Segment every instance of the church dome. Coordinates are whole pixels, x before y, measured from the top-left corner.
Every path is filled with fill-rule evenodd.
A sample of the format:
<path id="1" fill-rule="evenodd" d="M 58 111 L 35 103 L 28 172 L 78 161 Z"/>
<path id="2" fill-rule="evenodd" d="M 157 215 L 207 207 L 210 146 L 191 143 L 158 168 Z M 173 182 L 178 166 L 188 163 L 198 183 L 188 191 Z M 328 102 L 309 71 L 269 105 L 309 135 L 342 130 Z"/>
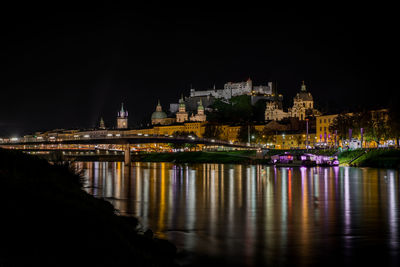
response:
<path id="1" fill-rule="evenodd" d="M 156 111 L 152 113 L 151 119 L 153 120 L 154 119 L 163 119 L 167 118 L 167 114 L 166 113 L 162 111 L 162 107 L 159 100 L 158 101 L 158 105 L 157 103 Z"/>
<path id="2" fill-rule="evenodd" d="M 305 82 L 304 84 L 304 80 L 302 83 L 301 90 L 297 95 L 296 97 L 299 99 L 303 100 L 304 101 L 313 101 L 313 100 L 312 96 L 310 92 L 307 92 Z"/>
<path id="3" fill-rule="evenodd" d="M 201 98 L 198 104 L 198 110 L 204 110 L 204 106 L 202 104 Z"/>
<path id="4" fill-rule="evenodd" d="M 302 100 L 305 101 L 313 101 L 313 99 L 312 95 L 308 92 L 301 91 L 301 92 L 297 94 L 297 97 Z"/>
<path id="5" fill-rule="evenodd" d="M 152 113 L 151 119 L 163 119 L 167 118 L 167 114 L 165 112 L 161 111 L 156 111 Z"/>

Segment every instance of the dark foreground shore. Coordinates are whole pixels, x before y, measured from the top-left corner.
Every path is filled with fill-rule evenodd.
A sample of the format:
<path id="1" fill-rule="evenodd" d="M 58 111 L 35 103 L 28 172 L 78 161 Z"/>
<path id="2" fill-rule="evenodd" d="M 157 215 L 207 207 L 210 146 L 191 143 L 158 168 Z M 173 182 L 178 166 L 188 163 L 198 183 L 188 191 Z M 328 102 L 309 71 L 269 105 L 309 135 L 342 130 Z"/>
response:
<path id="1" fill-rule="evenodd" d="M 127 218 L 116 215 L 113 206 L 104 200 L 94 198 L 81 189 L 80 176 L 71 172 L 67 166 L 51 165 L 44 160 L 17 152 L 0 149 L 0 205 L 1 209 L 0 246 L 0 266 L 174 266 L 174 259 L 176 252 L 176 247 L 167 241 L 156 239 L 149 234 L 142 234 L 138 229 L 138 221 L 134 218 Z"/>

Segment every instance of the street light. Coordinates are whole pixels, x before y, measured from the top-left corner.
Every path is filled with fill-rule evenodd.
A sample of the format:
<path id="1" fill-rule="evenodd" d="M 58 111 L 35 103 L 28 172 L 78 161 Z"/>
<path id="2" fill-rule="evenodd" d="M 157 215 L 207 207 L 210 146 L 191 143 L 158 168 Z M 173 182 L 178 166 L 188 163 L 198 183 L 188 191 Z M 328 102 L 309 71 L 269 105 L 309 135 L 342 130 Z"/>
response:
<path id="1" fill-rule="evenodd" d="M 308 146 L 309 148 L 308 141 L 308 135 L 309 137 L 308 129 L 308 123 L 309 119 L 307 117 L 306 122 L 306 149 L 308 152 Z"/>

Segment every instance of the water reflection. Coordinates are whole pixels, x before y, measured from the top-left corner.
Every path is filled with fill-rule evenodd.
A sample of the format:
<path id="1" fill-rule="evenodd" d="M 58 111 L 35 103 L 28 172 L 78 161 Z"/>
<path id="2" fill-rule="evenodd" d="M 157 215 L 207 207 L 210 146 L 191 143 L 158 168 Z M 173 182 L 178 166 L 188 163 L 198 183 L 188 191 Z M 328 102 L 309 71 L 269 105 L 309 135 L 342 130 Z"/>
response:
<path id="1" fill-rule="evenodd" d="M 399 172 L 394 170 L 340 167 L 326 168 L 275 168 L 270 166 L 205 164 L 193 165 L 175 165 L 168 163 L 134 163 L 129 168 L 120 163 L 95 162 L 93 163 L 76 163 L 85 173 L 87 191 L 96 196 L 108 199 L 120 213 L 139 217 L 144 228 L 150 228 L 160 237 L 169 239 L 179 247 L 203 263 L 221 260 L 226 264 L 252 266 L 263 264 L 284 265 L 323 265 L 354 265 L 364 261 L 375 262 L 394 266 L 398 263 L 399 245 L 398 231 L 399 217 Z"/>

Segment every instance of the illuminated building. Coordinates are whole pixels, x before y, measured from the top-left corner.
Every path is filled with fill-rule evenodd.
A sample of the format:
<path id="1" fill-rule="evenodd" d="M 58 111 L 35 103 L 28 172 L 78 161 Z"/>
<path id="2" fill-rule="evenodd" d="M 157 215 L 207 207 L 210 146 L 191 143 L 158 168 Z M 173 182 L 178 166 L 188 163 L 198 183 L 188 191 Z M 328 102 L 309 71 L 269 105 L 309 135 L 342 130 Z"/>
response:
<path id="1" fill-rule="evenodd" d="M 200 103 L 199 101 L 197 109 L 197 113 L 196 115 L 192 114 L 191 118 L 190 116 L 190 121 L 195 121 L 202 122 L 206 121 L 206 116 L 204 112 L 204 108 L 202 104 L 202 102 L 200 99 Z"/>
<path id="2" fill-rule="evenodd" d="M 220 99 L 227 100 L 231 99 L 232 97 L 246 95 L 250 96 L 252 105 L 254 105 L 257 101 L 261 99 L 278 101 L 282 101 L 283 96 L 277 93 L 276 83 L 270 82 L 266 85 L 254 85 L 250 77 L 247 81 L 237 82 L 229 82 L 225 83 L 223 89 L 217 89 L 215 85 L 211 88 L 206 90 L 201 90 L 197 91 L 191 87 L 190 92 L 190 96 L 184 98 L 184 102 L 186 107 L 186 112 L 196 112 L 198 102 L 202 101 L 202 104 L 206 110 L 214 103 L 216 99 Z M 178 103 L 170 103 L 170 112 L 174 114 L 178 112 L 181 101 Z"/>
<path id="3" fill-rule="evenodd" d="M 151 120 L 152 125 L 158 125 L 156 124 L 162 125 L 166 125 L 174 123 L 176 121 L 175 118 L 168 118 L 166 113 L 164 111 L 163 113 L 162 107 L 160 103 L 160 101 L 159 100 L 156 109 L 156 111 L 152 113 Z"/>
<path id="4" fill-rule="evenodd" d="M 216 89 L 214 84 L 214 88 L 206 90 L 201 91 L 197 91 L 191 87 L 190 93 L 190 97 L 208 96 L 212 96 L 216 98 L 220 98 L 229 99 L 234 96 L 245 95 L 257 94 L 268 95 L 272 95 L 272 83 L 270 82 L 266 85 L 253 86 L 252 80 L 249 77 L 247 81 L 239 82 L 233 83 L 235 82 L 229 82 L 225 84 L 223 89 Z"/>
<path id="5" fill-rule="evenodd" d="M 307 136 L 306 133 L 300 132 L 291 132 L 285 131 L 287 132 L 279 132 L 281 133 L 275 135 L 275 148 L 280 149 L 289 149 L 294 148 L 305 149 L 306 147 Z M 308 143 L 311 147 L 315 146 L 316 140 L 316 136 L 315 132 L 313 133 L 309 133 L 308 138 Z"/>
<path id="6" fill-rule="evenodd" d="M 339 114 L 332 114 L 330 115 L 321 115 L 316 118 L 316 126 L 317 140 L 319 144 L 330 146 L 335 146 L 335 133 L 331 132 L 329 128 Z M 370 118 L 372 122 L 377 122 L 380 120 L 387 122 L 389 118 L 388 109 L 381 109 L 379 110 L 373 110 L 369 111 L 371 116 Z M 363 143 L 363 147 L 376 147 L 379 145 L 374 141 L 368 142 L 364 139 Z M 337 136 L 337 145 L 342 147 L 342 138 L 339 136 Z M 359 132 L 356 136 L 353 130 L 353 138 L 360 140 L 362 135 Z M 358 114 L 350 113 L 346 113 L 342 115 L 352 116 Z M 384 142 L 382 139 L 381 141 L 382 145 Z"/>
<path id="7" fill-rule="evenodd" d="M 313 102 L 313 98 L 310 92 L 307 92 L 306 87 L 303 80 L 303 82 L 301 87 L 301 91 L 294 97 L 293 102 L 293 107 L 290 109 L 288 111 L 290 117 L 294 117 L 299 119 L 300 120 L 305 120 L 306 116 L 315 115 L 320 115 L 319 111 L 315 110 L 314 107 Z"/>
<path id="8" fill-rule="evenodd" d="M 333 146 L 335 141 L 335 138 L 334 133 L 329 130 L 329 128 L 331 124 L 338 115 L 339 114 L 333 114 L 329 115 L 325 115 L 319 116 L 316 119 L 316 130 L 317 142 L 320 143 L 326 143 L 326 145 Z"/>
<path id="9" fill-rule="evenodd" d="M 314 109 L 314 105 L 313 98 L 310 92 L 307 92 L 306 87 L 303 80 L 300 92 L 295 96 L 293 100 L 293 107 L 288 109 L 288 112 L 284 112 L 281 106 L 275 101 L 267 103 L 265 113 L 265 120 L 276 120 L 278 121 L 288 117 L 297 118 L 300 120 L 305 120 L 307 116 L 317 116 L 321 114 L 318 110 Z"/>
<path id="10" fill-rule="evenodd" d="M 176 132 L 193 132 L 196 136 L 201 137 L 203 136 L 205 128 L 205 123 L 199 122 L 186 122 L 181 124 L 163 125 L 156 125 L 151 128 L 143 129 L 138 129 L 125 131 L 126 134 L 141 134 L 146 135 L 144 134 L 153 135 L 172 135 Z"/>
<path id="11" fill-rule="evenodd" d="M 381 109 L 377 110 L 372 110 L 371 112 L 371 116 L 372 120 L 376 121 L 381 120 L 385 121 L 386 123 L 389 119 L 389 110 L 387 109 Z"/>
<path id="12" fill-rule="evenodd" d="M 117 128 L 120 129 L 127 129 L 128 127 L 128 113 L 127 109 L 125 112 L 122 102 L 121 109 L 118 113 L 117 120 Z"/>
<path id="13" fill-rule="evenodd" d="M 279 121 L 287 117 L 288 117 L 288 113 L 283 111 L 283 110 L 280 106 L 279 108 L 279 103 L 275 102 L 276 101 L 266 102 L 265 119 L 266 121 L 270 120 Z"/>
<path id="14" fill-rule="evenodd" d="M 182 123 L 183 122 L 188 121 L 188 113 L 186 111 L 185 102 L 184 104 L 183 94 L 181 98 L 179 101 L 179 110 L 176 114 L 176 120 L 178 123 Z"/>

